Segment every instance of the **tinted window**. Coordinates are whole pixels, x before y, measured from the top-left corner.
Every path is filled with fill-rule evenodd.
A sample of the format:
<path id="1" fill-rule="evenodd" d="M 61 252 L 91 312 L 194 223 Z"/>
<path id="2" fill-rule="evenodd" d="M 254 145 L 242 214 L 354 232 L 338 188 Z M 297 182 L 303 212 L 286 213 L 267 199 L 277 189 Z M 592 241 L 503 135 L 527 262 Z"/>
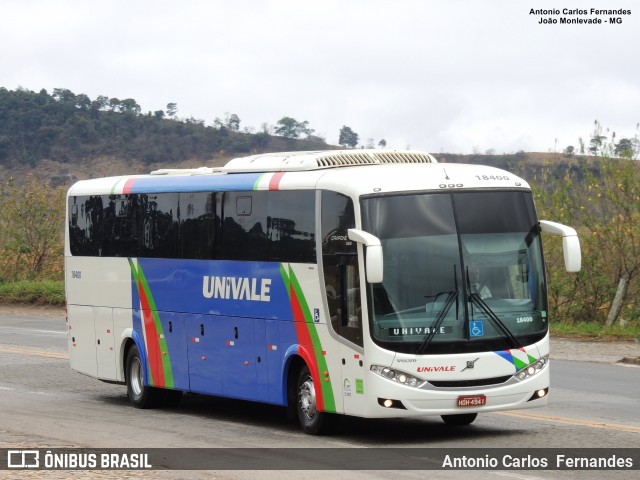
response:
<path id="1" fill-rule="evenodd" d="M 305 262 L 315 262 L 315 234 L 314 230 L 315 216 L 315 191 L 256 191 L 254 192 L 227 192 L 223 194 L 222 210 L 223 214 L 222 229 L 222 254 L 224 258 L 238 260 L 255 260 Z"/>
<path id="2" fill-rule="evenodd" d="M 489 231 L 496 233 L 511 232 L 528 232 L 537 227 L 537 222 L 530 193 L 520 192 L 479 192 L 475 193 L 463 193 L 453 196 L 461 234 L 469 234 L 482 233 Z M 494 212 L 489 216 L 486 212 Z"/>
<path id="3" fill-rule="evenodd" d="M 220 217 L 218 195 L 214 193 L 189 193 L 181 194 L 180 201 L 182 221 L 180 231 L 182 250 L 181 254 L 184 258 L 199 259 L 212 259 L 216 258 L 217 239 L 219 234 L 220 226 Z"/>
<path id="4" fill-rule="evenodd" d="M 69 227 L 70 247 L 72 255 L 101 256 L 246 260 L 315 263 L 315 191 L 278 191 L 139 194 L 69 197 Z"/>
<path id="5" fill-rule="evenodd" d="M 102 246 L 101 256 L 125 257 L 130 256 L 135 257 L 139 256 L 139 249 L 142 232 L 142 221 L 140 209 L 140 198 L 136 195 L 112 195 L 103 197 L 103 235 L 101 240 Z"/>
<path id="6" fill-rule="evenodd" d="M 315 240 L 315 191 L 279 191 L 277 192 L 259 192 L 267 196 L 268 214 L 266 221 L 267 242 L 266 243 L 268 260 L 310 263 L 316 263 Z"/>
<path id="7" fill-rule="evenodd" d="M 322 225 L 322 245 L 323 255 L 342 253 L 355 255 L 357 251 L 356 243 L 348 239 L 347 229 L 351 228 L 355 228 L 355 220 L 353 203 L 350 198 L 334 192 L 324 191 L 322 195 L 321 223 Z"/>
<path id="8" fill-rule="evenodd" d="M 452 207 L 450 196 L 445 194 L 434 194 L 430 195 L 407 195 L 376 197 L 366 200 L 363 204 L 363 224 L 368 231 L 375 232 L 380 239 L 401 238 L 420 236 L 445 235 L 455 234 L 455 224 L 451 215 Z"/>
<path id="9" fill-rule="evenodd" d="M 266 215 L 264 199 L 258 198 L 262 192 L 226 192 L 221 194 L 222 198 L 222 258 L 233 260 L 255 260 L 266 259 Z"/>
<path id="10" fill-rule="evenodd" d="M 138 256 L 145 257 L 168 258 L 175 258 L 178 254 L 179 216 L 179 195 L 175 193 L 163 193 L 165 194 L 133 195 L 131 197 L 137 198 L 136 212 L 134 214 L 134 222 L 139 230 L 138 234 L 139 250 Z"/>
<path id="11" fill-rule="evenodd" d="M 103 221 L 103 197 L 99 196 L 91 196 L 87 197 L 73 197 L 69 199 L 69 232 L 71 253 L 74 255 L 93 256 L 100 256 L 102 249 L 102 230 L 104 226 Z"/>

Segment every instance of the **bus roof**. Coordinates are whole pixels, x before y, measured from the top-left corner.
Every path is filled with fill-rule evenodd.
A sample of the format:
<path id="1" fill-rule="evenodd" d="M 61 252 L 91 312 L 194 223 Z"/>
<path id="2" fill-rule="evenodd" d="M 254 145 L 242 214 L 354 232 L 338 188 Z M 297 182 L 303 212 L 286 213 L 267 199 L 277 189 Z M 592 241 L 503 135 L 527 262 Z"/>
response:
<path id="1" fill-rule="evenodd" d="M 292 152 L 263 154 L 233 159 L 223 168 L 169 169 L 158 170 L 148 175 L 123 176 L 79 181 L 70 188 L 69 195 L 221 191 L 277 190 L 302 189 L 326 189 L 339 191 L 352 196 L 385 192 L 453 189 L 504 188 L 530 188 L 526 181 L 512 174 L 496 168 L 478 165 L 448 164 L 439 163 L 429 154 L 417 151 L 371 150 L 349 150 L 343 151 Z"/>

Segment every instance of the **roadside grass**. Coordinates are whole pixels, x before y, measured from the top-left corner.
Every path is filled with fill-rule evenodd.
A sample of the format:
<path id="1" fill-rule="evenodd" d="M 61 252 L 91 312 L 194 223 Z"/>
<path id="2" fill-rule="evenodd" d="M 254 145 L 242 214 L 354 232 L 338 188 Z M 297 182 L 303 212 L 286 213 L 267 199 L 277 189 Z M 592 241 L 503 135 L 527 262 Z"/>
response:
<path id="1" fill-rule="evenodd" d="M 608 328 L 600 324 L 587 322 L 573 323 L 555 321 L 551 325 L 551 335 L 574 338 L 610 340 L 636 340 L 640 339 L 640 321 L 630 322 L 624 325 L 616 324 Z"/>
<path id="2" fill-rule="evenodd" d="M 0 303 L 15 304 L 50 305 L 64 305 L 65 301 L 64 282 L 47 280 L 33 281 L 25 281 L 9 283 L 0 283 Z"/>

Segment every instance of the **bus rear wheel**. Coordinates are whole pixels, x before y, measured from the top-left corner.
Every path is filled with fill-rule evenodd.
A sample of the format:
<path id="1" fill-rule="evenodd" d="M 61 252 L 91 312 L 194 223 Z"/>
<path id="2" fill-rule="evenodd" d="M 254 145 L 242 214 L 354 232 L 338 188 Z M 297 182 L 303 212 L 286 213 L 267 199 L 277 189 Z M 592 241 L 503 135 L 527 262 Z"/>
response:
<path id="1" fill-rule="evenodd" d="M 144 384 L 144 368 L 139 350 L 136 345 L 132 345 L 127 352 L 125 367 L 125 375 L 127 388 L 127 392 L 130 403 L 137 408 L 152 408 L 158 405 L 161 399 L 162 391 Z"/>
<path id="2" fill-rule="evenodd" d="M 304 365 L 301 370 L 298 377 L 296 392 L 297 392 L 296 407 L 298 418 L 303 431 L 308 434 L 315 435 L 320 435 L 329 431 L 333 419 L 331 414 L 318 411 L 316 397 L 316 387 L 312 376 L 308 367 Z"/>
<path id="3" fill-rule="evenodd" d="M 442 420 L 448 425 L 457 426 L 463 426 L 471 424 L 477 417 L 477 413 L 470 413 L 466 414 L 443 415 L 441 416 Z"/>

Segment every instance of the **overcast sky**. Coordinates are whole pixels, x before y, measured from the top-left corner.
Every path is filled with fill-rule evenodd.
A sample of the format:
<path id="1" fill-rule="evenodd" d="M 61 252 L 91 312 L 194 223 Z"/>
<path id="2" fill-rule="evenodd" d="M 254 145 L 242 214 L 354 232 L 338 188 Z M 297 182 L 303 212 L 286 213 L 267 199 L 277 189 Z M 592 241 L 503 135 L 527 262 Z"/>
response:
<path id="1" fill-rule="evenodd" d="M 165 109 L 168 102 L 176 102 L 180 118 L 194 117 L 208 124 L 233 112 L 241 118 L 241 128 L 275 124 L 285 115 L 308 123 L 318 134 L 336 145 L 340 128 L 346 124 L 359 134 L 361 141 L 386 139 L 389 147 L 419 149 L 435 153 L 546 151 L 578 144 L 578 137 L 588 138 L 596 118 L 620 137 L 634 135 L 640 118 L 640 4 L 632 0 L 544 0 L 108 0 L 2 0 L 0 19 L 0 88 L 33 90 L 67 88 L 77 94 L 135 99 L 145 112 Z M 532 8 L 574 8 L 582 6 L 632 10 L 619 24 L 603 23 L 599 25 L 539 25 L 541 16 L 529 14 Z M 593 14 L 571 18 L 596 18 Z"/>

